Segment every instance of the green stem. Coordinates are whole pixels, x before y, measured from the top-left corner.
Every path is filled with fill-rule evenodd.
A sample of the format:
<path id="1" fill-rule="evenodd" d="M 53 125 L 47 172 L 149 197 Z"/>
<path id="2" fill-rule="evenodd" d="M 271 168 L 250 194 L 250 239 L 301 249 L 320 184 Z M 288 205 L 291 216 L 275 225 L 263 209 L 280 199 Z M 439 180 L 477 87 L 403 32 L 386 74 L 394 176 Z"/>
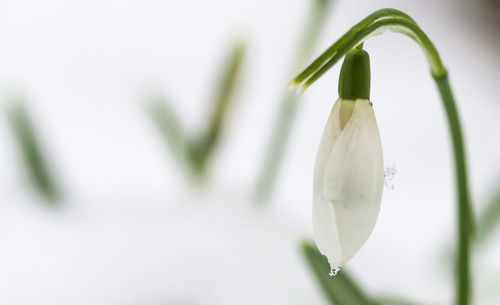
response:
<path id="1" fill-rule="evenodd" d="M 300 92 L 306 89 L 318 79 L 336 63 L 350 50 L 360 43 L 362 43 L 373 35 L 389 30 L 403 34 L 411 38 L 419 44 L 423 50 L 430 66 L 432 75 L 436 77 L 442 76 L 446 74 L 446 70 L 435 47 L 425 33 L 419 28 L 417 24 L 410 20 L 398 17 L 390 17 L 381 19 L 370 24 L 363 29 L 357 30 L 355 34 L 351 36 L 349 40 L 338 46 L 336 50 L 327 50 L 321 56 L 330 57 L 322 65 L 318 65 L 316 69 L 310 71 L 306 76 L 303 72 L 292 81 L 293 86 L 303 83 L 299 91 Z"/>
<path id="2" fill-rule="evenodd" d="M 313 72 L 319 68 L 333 56 L 337 53 L 338 49 L 363 29 L 377 20 L 381 20 L 386 18 L 395 17 L 401 18 L 409 21 L 410 22 L 415 22 L 412 18 L 403 12 L 398 10 L 389 8 L 384 8 L 386 9 L 381 9 L 371 14 L 354 26 L 345 34 L 322 54 L 316 59 L 293 80 L 291 86 L 302 82 Z"/>
<path id="3" fill-rule="evenodd" d="M 471 298 L 470 260 L 471 252 L 470 246 L 471 232 L 473 224 L 471 220 L 473 215 L 470 200 L 468 179 L 464 141 L 459 116 L 447 74 L 439 77 L 433 77 L 439 90 L 443 104 L 446 113 L 453 146 L 455 161 L 456 181 L 458 208 L 457 218 L 458 232 L 458 248 L 456 262 L 456 271 L 457 277 L 456 290 L 456 304 L 461 305 L 466 305 L 470 304 Z"/>
<path id="4" fill-rule="evenodd" d="M 464 141 L 458 113 L 453 95 L 449 84 L 447 71 L 434 45 L 427 36 L 413 20 L 402 16 L 393 16 L 386 11 L 382 10 L 371 15 L 354 27 L 321 55 L 308 67 L 291 82 L 293 86 L 302 84 L 298 91 L 304 90 L 313 83 L 335 64 L 344 55 L 358 44 L 363 42 L 371 36 L 389 30 L 403 34 L 411 38 L 419 44 L 425 54 L 431 69 L 431 73 L 438 87 L 446 114 L 454 151 L 457 196 L 457 218 L 458 233 L 456 267 L 457 276 L 456 287 L 456 305 L 469 305 L 471 301 L 470 256 L 471 233 L 473 229 L 473 214 L 470 199 Z"/>

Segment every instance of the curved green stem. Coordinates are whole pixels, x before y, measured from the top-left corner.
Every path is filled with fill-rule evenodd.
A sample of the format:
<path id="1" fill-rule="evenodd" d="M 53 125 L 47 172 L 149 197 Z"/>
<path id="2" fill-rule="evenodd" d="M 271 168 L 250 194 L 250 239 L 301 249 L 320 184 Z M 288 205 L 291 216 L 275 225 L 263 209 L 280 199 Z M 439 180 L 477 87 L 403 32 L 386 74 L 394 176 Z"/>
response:
<path id="1" fill-rule="evenodd" d="M 307 68 L 292 81 L 291 86 L 296 86 L 303 83 L 299 89 L 299 93 L 303 91 L 318 79 L 346 54 L 350 50 L 374 35 L 380 34 L 388 30 L 401 33 L 413 39 L 420 45 L 424 52 L 431 68 L 431 72 L 433 76 L 438 77 L 445 75 L 447 72 L 435 47 L 425 33 L 420 29 L 416 23 L 407 19 L 399 17 L 388 17 L 376 21 L 368 25 L 363 29 L 356 30 L 354 34 L 348 37 L 350 39 L 339 44 L 336 43 L 321 55 L 328 59 L 322 60 L 322 64 L 317 63 L 316 67 L 313 70 L 311 67 L 314 63 Z M 305 73 L 308 68 L 309 72 Z"/>
<path id="2" fill-rule="evenodd" d="M 471 244 L 470 240 L 473 223 L 472 224 L 473 213 L 470 200 L 468 177 L 464 141 L 458 112 L 447 74 L 439 77 L 433 77 L 439 90 L 448 121 L 452 141 L 455 160 L 456 181 L 458 208 L 457 218 L 458 232 L 458 248 L 456 262 L 457 283 L 456 284 L 456 296 L 458 305 L 466 305 L 470 304 L 471 295 L 470 293 L 471 289 L 470 268 Z"/>
<path id="3" fill-rule="evenodd" d="M 291 86 L 293 86 L 304 81 L 307 75 L 309 75 L 313 72 L 318 69 L 333 56 L 337 53 L 338 49 L 367 26 L 378 20 L 382 20 L 386 18 L 395 17 L 401 18 L 409 21 L 410 22 L 415 22 L 412 18 L 405 13 L 398 10 L 389 8 L 384 8 L 386 9 L 381 9 L 371 14 L 354 26 L 345 34 L 314 61 L 302 72 L 292 81 Z"/>
<path id="4" fill-rule="evenodd" d="M 433 43 L 414 21 L 400 12 L 396 15 L 394 11 L 381 10 L 372 14 L 355 26 L 321 55 L 308 67 L 291 82 L 292 87 L 302 84 L 298 92 L 304 90 L 313 83 L 343 57 L 347 52 L 373 35 L 389 30 L 403 34 L 411 38 L 419 44 L 425 54 L 431 69 L 431 73 L 437 85 L 445 111 L 452 141 L 455 163 L 457 207 L 457 218 L 458 234 L 456 266 L 457 277 L 456 286 L 456 305 L 469 305 L 471 301 L 470 259 L 471 253 L 470 249 L 473 224 L 473 212 L 471 207 L 465 151 L 465 146 L 458 112 L 451 88 L 449 83 L 447 71 Z"/>

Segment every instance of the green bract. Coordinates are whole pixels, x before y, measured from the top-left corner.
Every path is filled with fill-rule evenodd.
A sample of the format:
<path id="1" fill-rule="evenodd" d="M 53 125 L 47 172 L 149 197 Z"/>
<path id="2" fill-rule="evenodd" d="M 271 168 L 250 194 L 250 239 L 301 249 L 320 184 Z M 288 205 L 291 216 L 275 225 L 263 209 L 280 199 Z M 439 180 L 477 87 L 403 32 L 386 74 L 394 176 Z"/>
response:
<path id="1" fill-rule="evenodd" d="M 355 49 L 347 53 L 345 57 L 344 62 L 341 69 L 338 89 L 340 98 L 352 100 L 359 99 L 364 99 L 369 100 L 370 92 L 370 62 L 368 53 L 363 50 Z"/>

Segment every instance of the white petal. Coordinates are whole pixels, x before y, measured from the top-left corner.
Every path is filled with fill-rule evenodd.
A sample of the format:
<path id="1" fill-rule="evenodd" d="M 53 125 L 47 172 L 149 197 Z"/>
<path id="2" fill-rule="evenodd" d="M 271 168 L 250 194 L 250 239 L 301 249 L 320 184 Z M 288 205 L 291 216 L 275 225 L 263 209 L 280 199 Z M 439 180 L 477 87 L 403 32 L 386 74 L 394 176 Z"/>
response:
<path id="1" fill-rule="evenodd" d="M 338 237 L 333 206 L 327 202 L 322 194 L 325 168 L 330 153 L 337 139 L 341 133 L 339 115 L 341 101 L 338 99 L 335 103 L 332 109 L 323 133 L 316 156 L 314 172 L 313 195 L 313 225 L 314 237 L 320 252 L 324 254 L 329 253 L 328 257 L 341 257 L 340 247 Z"/>
<path id="2" fill-rule="evenodd" d="M 328 257 L 330 264 L 335 267 L 344 263 L 352 257 L 367 240 L 374 227 L 379 211 L 384 179 L 383 160 L 380 137 L 372 107 L 370 102 L 366 100 L 356 100 L 352 114 L 346 126 L 340 131 L 339 116 L 340 100 L 333 107 L 318 150 L 315 167 L 314 183 L 313 222 L 315 240 L 321 252 Z"/>

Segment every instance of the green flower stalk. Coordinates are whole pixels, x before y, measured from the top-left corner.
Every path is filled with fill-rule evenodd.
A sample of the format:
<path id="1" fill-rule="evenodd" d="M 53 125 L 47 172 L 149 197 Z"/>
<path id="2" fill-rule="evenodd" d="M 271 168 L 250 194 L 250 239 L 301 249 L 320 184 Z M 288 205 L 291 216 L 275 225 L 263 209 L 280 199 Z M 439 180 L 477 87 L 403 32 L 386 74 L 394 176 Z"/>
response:
<path id="1" fill-rule="evenodd" d="M 464 140 L 460 121 L 454 97 L 450 85 L 447 71 L 434 45 L 414 20 L 404 13 L 394 9 L 381 9 L 367 17 L 353 27 L 314 61 L 289 84 L 291 88 L 297 87 L 298 94 L 302 92 L 318 79 L 345 55 L 372 36 L 383 33 L 388 30 L 402 34 L 411 38 L 420 46 L 426 57 L 434 80 L 438 88 L 446 115 L 452 141 L 455 164 L 457 211 L 457 245 L 456 270 L 457 276 L 455 288 L 456 292 L 455 301 L 457 305 L 469 305 L 471 301 L 471 283 L 470 270 L 471 240 L 473 229 L 473 214 L 470 197 Z M 363 81 L 359 80 L 359 84 L 352 84 L 352 88 L 347 87 L 339 89 L 349 96 L 351 90 L 358 93 L 363 91 Z M 351 182 L 339 189 L 355 190 L 357 187 Z M 323 186 L 323 193 L 329 196 L 342 194 L 342 192 L 325 192 L 327 187 Z M 351 80 L 341 77 L 341 86 L 347 86 Z M 340 235 L 332 230 L 333 239 Z M 329 169 L 332 171 L 340 169 L 338 167 Z M 353 250 L 358 246 L 349 248 Z M 338 228 L 338 223 L 333 227 Z M 342 241 L 339 248 L 342 249 Z M 347 181 L 346 179 L 337 181 Z"/>

